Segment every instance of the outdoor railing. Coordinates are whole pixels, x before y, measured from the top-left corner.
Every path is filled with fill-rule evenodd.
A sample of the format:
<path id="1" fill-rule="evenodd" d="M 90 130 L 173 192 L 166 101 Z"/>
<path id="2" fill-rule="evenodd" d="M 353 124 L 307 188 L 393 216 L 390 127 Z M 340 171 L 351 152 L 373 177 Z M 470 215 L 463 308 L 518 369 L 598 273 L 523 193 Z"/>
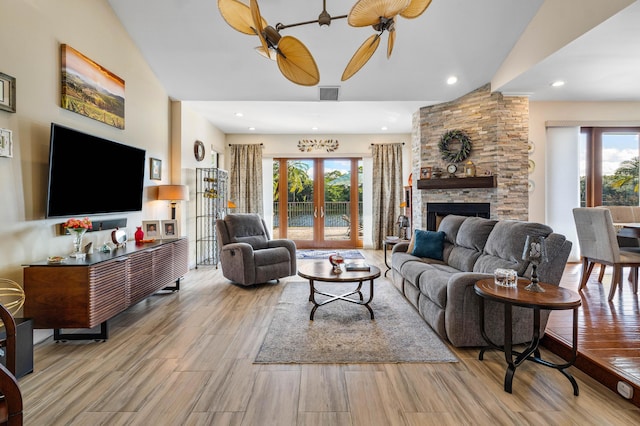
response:
<path id="1" fill-rule="evenodd" d="M 313 202 L 287 202 L 288 218 L 288 227 L 309 227 L 313 225 L 314 215 L 314 210 L 315 206 Z M 344 227 L 348 226 L 348 222 L 342 216 L 350 217 L 351 202 L 329 202 L 324 204 L 325 224 L 326 227 Z M 279 227 L 279 214 L 280 202 L 274 202 L 273 206 L 274 222 L 273 227 Z M 362 201 L 358 206 L 360 214 L 360 220 L 362 220 Z M 320 216 L 319 209 L 316 213 L 319 218 Z"/>

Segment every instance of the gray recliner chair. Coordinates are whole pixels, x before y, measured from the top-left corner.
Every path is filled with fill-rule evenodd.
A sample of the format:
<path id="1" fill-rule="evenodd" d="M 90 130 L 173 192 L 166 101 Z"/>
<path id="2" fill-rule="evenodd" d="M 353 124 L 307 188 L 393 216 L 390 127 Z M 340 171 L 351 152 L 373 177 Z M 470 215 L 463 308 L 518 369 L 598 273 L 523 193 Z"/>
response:
<path id="1" fill-rule="evenodd" d="M 220 261 L 224 277 L 238 284 L 247 286 L 266 282 L 297 274 L 296 257 L 296 246 L 292 240 L 282 239 L 270 239 L 266 224 L 258 214 L 227 214 L 224 219 L 216 220 L 217 239 L 219 247 Z"/>

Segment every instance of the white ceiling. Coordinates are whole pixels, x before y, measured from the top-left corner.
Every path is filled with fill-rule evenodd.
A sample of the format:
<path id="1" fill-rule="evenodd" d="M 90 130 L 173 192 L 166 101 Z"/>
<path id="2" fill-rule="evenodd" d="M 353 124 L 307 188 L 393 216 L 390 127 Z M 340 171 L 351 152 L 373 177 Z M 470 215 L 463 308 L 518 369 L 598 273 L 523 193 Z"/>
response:
<path id="1" fill-rule="evenodd" d="M 397 18 L 396 41 L 391 59 L 386 58 L 386 32 L 378 49 L 368 63 L 348 81 L 340 82 L 343 70 L 355 51 L 374 30 L 349 27 L 345 19 L 333 21 L 328 29 L 314 24 L 286 29 L 281 34 L 295 36 L 306 45 L 318 64 L 321 80 L 317 87 L 303 87 L 290 82 L 280 74 L 276 64 L 256 54 L 253 49 L 260 44 L 258 38 L 237 32 L 222 19 L 214 0 L 108 0 L 113 9 L 172 99 L 187 101 L 189 107 L 201 113 L 224 133 L 293 134 L 410 133 L 412 115 L 421 107 L 454 99 L 491 81 L 538 12 L 545 0 L 435 0 L 421 17 L 411 20 Z M 602 101 L 640 101 L 640 0 L 631 5 L 564 46 L 537 60 L 493 90 L 509 93 L 529 94 L 531 100 Z M 322 0 L 258 0 L 263 18 L 272 26 L 316 19 L 322 9 Z M 347 14 L 354 1 L 326 0 L 328 13 L 335 16 Z M 319 87 L 340 86 L 338 102 L 319 101 Z M 566 15 L 548 24 L 569 23 L 574 17 L 570 9 Z M 551 88 L 550 83 L 558 78 L 567 82 L 562 88 Z M 459 78 L 456 85 L 446 85 L 446 79 L 453 74 Z M 550 2 L 577 3 L 577 0 L 546 0 Z"/>

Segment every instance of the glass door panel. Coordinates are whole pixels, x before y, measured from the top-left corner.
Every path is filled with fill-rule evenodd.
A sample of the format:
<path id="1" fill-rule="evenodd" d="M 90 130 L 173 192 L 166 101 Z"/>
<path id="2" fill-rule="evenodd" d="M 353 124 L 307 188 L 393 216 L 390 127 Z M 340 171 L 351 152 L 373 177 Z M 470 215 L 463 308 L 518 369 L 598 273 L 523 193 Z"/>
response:
<path id="1" fill-rule="evenodd" d="M 286 161 L 287 169 L 287 201 L 286 210 L 287 238 L 297 241 L 308 241 L 309 245 L 314 239 L 315 219 L 318 218 L 319 210 L 315 198 L 316 192 L 315 177 L 316 165 L 314 159 L 291 159 Z"/>
<path id="2" fill-rule="evenodd" d="M 351 176 L 351 160 L 345 159 L 340 160 L 326 159 L 324 162 L 324 206 L 321 211 L 323 218 L 323 231 L 324 239 L 328 241 L 342 241 L 351 239 L 351 189 L 352 185 Z"/>
<path id="3" fill-rule="evenodd" d="M 622 132 L 602 132 L 602 205 L 624 205 L 639 206 L 638 187 L 639 169 L 638 165 L 639 141 L 639 134 Z"/>

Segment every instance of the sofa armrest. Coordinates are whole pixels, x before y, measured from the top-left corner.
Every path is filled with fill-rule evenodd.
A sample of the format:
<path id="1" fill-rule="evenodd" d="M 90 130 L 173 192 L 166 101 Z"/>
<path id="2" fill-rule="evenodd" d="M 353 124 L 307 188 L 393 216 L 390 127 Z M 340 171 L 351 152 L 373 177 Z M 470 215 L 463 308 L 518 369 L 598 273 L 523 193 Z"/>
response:
<path id="1" fill-rule="evenodd" d="M 220 252 L 220 261 L 224 276 L 229 279 L 240 284 L 253 283 L 255 280 L 255 272 L 254 251 L 252 246 L 247 243 L 231 243 L 221 247 Z"/>
<path id="2" fill-rule="evenodd" d="M 287 239 L 274 239 L 268 241 L 268 248 L 279 247 L 284 247 L 289 251 L 291 259 L 291 270 L 294 275 L 297 271 L 297 264 L 296 251 L 297 249 L 294 241 Z"/>
<path id="3" fill-rule="evenodd" d="M 455 347 L 470 346 L 484 346 L 486 343 L 481 334 L 479 317 L 479 297 L 474 290 L 474 286 L 477 281 L 482 279 L 493 278 L 493 274 L 480 273 L 462 272 L 453 274 L 450 278 L 447 285 L 447 300 L 445 316 L 445 328 L 448 339 Z M 495 325 L 493 324 L 487 324 L 487 328 Z"/>
<path id="4" fill-rule="evenodd" d="M 392 251 L 391 252 L 392 254 L 398 252 L 407 252 L 408 246 L 409 246 L 409 242 L 408 241 L 404 241 L 396 244 L 392 247 Z"/>

